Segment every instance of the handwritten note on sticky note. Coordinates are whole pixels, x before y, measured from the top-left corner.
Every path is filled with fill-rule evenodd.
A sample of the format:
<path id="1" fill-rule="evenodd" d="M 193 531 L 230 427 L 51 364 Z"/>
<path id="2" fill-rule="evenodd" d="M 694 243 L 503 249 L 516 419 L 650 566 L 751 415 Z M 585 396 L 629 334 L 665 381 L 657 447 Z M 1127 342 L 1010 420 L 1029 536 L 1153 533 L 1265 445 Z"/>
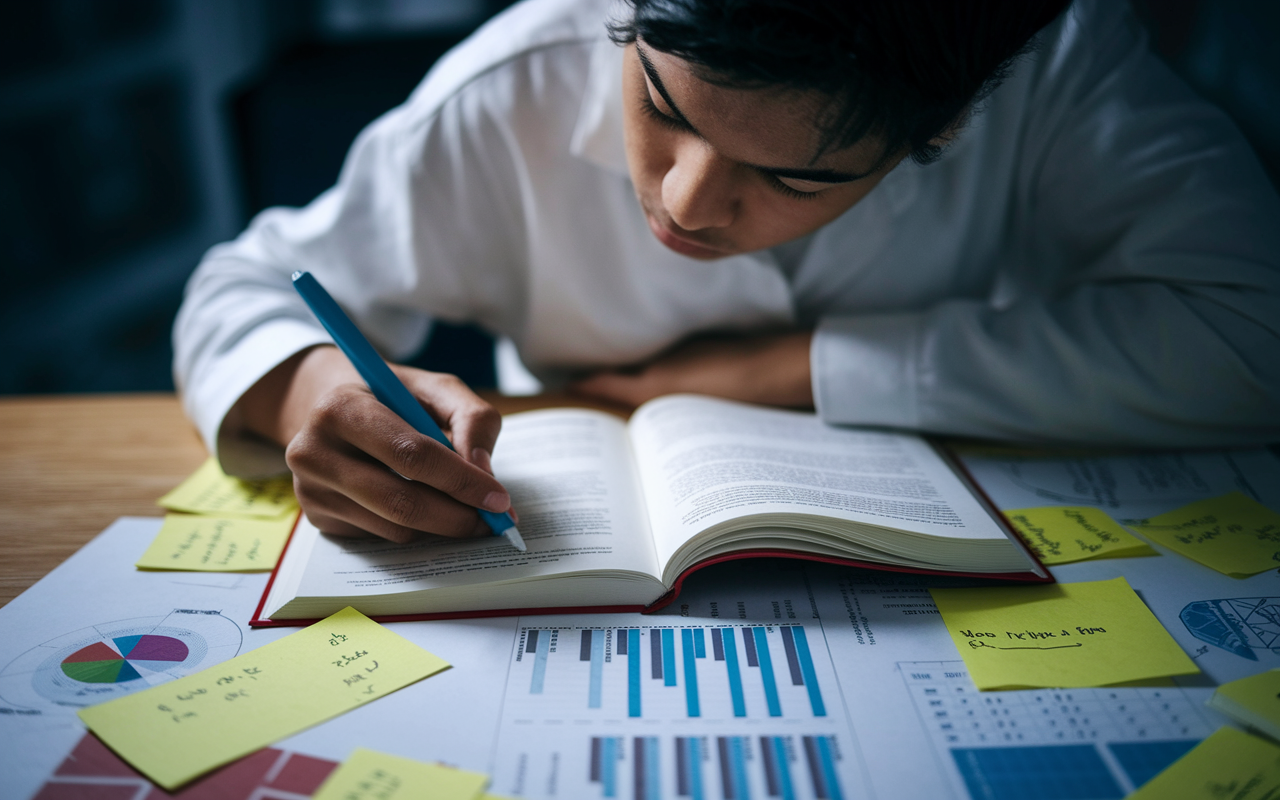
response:
<path id="1" fill-rule="evenodd" d="M 313 796 L 314 800 L 477 800 L 489 782 L 488 777 L 482 774 L 455 769 L 438 764 L 430 764 L 359 748 L 336 770 L 328 778 Z"/>
<path id="2" fill-rule="evenodd" d="M 204 773 L 308 727 L 352 709 L 447 668 L 447 663 L 349 607 L 321 622 L 204 671 L 80 711 L 82 721 L 115 752 L 162 787 L 171 790 Z"/>
<path id="3" fill-rule="evenodd" d="M 1107 581 L 1037 586 L 1010 586 L 964 589 L 934 589 L 930 591 L 978 689 L 1065 688 L 1093 687 L 1199 672 L 1193 661 L 1185 654 L 1122 577 Z"/>
<path id="4" fill-rule="evenodd" d="M 1193 503 L 1176 510 L 1132 525 L 1139 533 L 1213 569 L 1233 577 L 1244 578 L 1280 566 L 1280 515 L 1242 493 L 1234 492 L 1223 496 Z"/>
<path id="5" fill-rule="evenodd" d="M 1044 564 L 1049 565 L 1099 558 L 1110 558 L 1157 555 L 1157 551 L 1131 534 L 1104 511 L 1090 507 L 1053 506 L 1004 511 L 1006 516 L 1020 536 L 1036 553 Z"/>
<path id="6" fill-rule="evenodd" d="M 1128 800 L 1271 800 L 1280 795 L 1280 746 L 1229 727 L 1224 726 L 1129 796 Z"/>
<path id="7" fill-rule="evenodd" d="M 278 520 L 256 520 L 170 514 L 166 516 L 160 531 L 136 565 L 139 569 L 238 572 L 272 570 L 280 556 L 294 523 L 294 516 L 287 516 Z"/>
<path id="8" fill-rule="evenodd" d="M 295 513 L 299 508 L 293 491 L 291 479 L 287 476 L 262 480 L 245 480 L 225 475 L 215 458 L 211 458 L 181 484 L 158 500 L 158 505 L 173 511 L 229 517 L 276 519 Z"/>
<path id="9" fill-rule="evenodd" d="M 1236 721 L 1260 731 L 1280 741 L 1280 670 L 1272 670 L 1219 686 L 1207 704 Z"/>

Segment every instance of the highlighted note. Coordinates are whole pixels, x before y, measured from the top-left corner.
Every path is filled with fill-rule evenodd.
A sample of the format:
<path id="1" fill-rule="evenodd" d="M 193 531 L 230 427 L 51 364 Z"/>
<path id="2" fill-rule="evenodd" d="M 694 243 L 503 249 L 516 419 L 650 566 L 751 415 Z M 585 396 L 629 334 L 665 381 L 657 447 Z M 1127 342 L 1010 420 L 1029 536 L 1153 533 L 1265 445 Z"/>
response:
<path id="1" fill-rule="evenodd" d="M 1266 672 L 1221 685 L 1207 703 L 1210 707 L 1241 723 L 1264 733 L 1276 740 L 1280 740 L 1280 669 Z"/>
<path id="2" fill-rule="evenodd" d="M 476 800 L 482 796 L 489 779 L 485 775 L 385 754 L 359 747 L 325 782 L 313 796 L 313 800 L 436 800 Z"/>
<path id="3" fill-rule="evenodd" d="M 930 590 L 944 621 L 978 689 L 1073 688 L 1096 687 L 1200 672 L 1122 577 L 1105 581 L 1041 586 Z"/>
<path id="4" fill-rule="evenodd" d="M 240 519 L 171 514 L 166 516 L 160 532 L 136 565 L 139 569 L 232 572 L 271 571 L 279 558 L 296 519 L 291 515 L 275 520 Z"/>
<path id="5" fill-rule="evenodd" d="M 173 789 L 200 775 L 286 737 L 443 670 L 449 664 L 349 607 L 321 622 L 204 671 L 77 712 L 86 725 L 115 752 L 164 789 Z"/>
<path id="6" fill-rule="evenodd" d="M 298 504 L 293 491 L 291 478 L 287 476 L 261 480 L 245 480 L 225 475 L 215 458 L 211 458 L 181 484 L 158 500 L 158 505 L 173 511 L 238 518 L 278 519 L 297 512 Z"/>
<path id="7" fill-rule="evenodd" d="M 1158 555 L 1157 551 L 1131 534 L 1102 510 L 1090 507 L 1053 506 L 1004 511 L 1005 515 L 1019 535 L 1046 565 L 1052 565 L 1099 558 L 1113 558 Z"/>
<path id="8" fill-rule="evenodd" d="M 1280 515 L 1242 493 L 1234 492 L 1223 496 L 1193 503 L 1171 512 L 1136 523 L 1133 527 L 1144 536 L 1206 566 L 1233 577 L 1243 578 L 1280 566 Z"/>
<path id="9" fill-rule="evenodd" d="M 1129 796 L 1129 800 L 1266 800 L 1280 795 L 1280 746 L 1231 728 L 1224 726 Z"/>

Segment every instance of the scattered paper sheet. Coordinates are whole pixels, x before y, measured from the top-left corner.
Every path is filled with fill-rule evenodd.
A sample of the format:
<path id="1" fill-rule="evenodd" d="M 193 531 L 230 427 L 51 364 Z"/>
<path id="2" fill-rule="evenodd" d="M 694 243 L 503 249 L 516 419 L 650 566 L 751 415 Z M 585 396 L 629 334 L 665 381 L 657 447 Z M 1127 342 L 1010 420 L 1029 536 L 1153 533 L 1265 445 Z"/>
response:
<path id="1" fill-rule="evenodd" d="M 1102 686 L 1200 672 L 1192 660 L 1186 655 L 1123 578 L 1105 581 L 1039 586 L 931 590 L 932 596 L 976 686 L 981 690 L 1040 688 L 1081 688 Z"/>
<path id="2" fill-rule="evenodd" d="M 1189 504 L 1174 511 L 1133 524 L 1134 528 L 1143 535 L 1213 569 L 1236 578 L 1243 578 L 1280 566 L 1280 515 L 1240 492 L 1233 492 L 1222 496 Z"/>
<path id="3" fill-rule="evenodd" d="M 330 775 L 313 796 L 313 800 L 476 800 L 481 797 L 490 780 L 486 775 L 455 769 L 438 764 L 429 764 L 358 747 L 342 765 Z"/>
<path id="4" fill-rule="evenodd" d="M 1129 796 L 1128 800 L 1267 800 L 1280 794 L 1280 746 L 1225 726 L 1217 731 Z"/>
<path id="5" fill-rule="evenodd" d="M 1220 685 L 1207 703 L 1212 708 L 1241 723 L 1280 741 L 1280 670 L 1272 670 L 1259 674 Z"/>
<path id="6" fill-rule="evenodd" d="M 202 774 L 270 744 L 447 668 L 446 662 L 348 607 L 320 623 L 198 673 L 77 712 L 82 720 L 111 749 L 164 789 L 173 789 Z"/>
<path id="7" fill-rule="evenodd" d="M 228 476 L 222 471 L 216 459 L 210 457 L 200 468 L 177 487 L 159 499 L 158 505 L 173 511 L 229 517 L 277 519 L 297 512 L 298 505 L 289 476 L 251 481 Z"/>
<path id="8" fill-rule="evenodd" d="M 136 564 L 139 569 L 232 572 L 271 571 L 277 563 L 296 518 L 290 515 L 277 520 L 222 518 L 181 514 L 168 514 L 156 538 Z"/>
<path id="9" fill-rule="evenodd" d="M 1112 558 L 1157 555 L 1157 551 L 1134 536 L 1102 510 L 1090 507 L 1051 506 L 1004 511 L 1004 513 L 1020 536 L 1037 554 L 1043 564 L 1052 565 L 1098 558 Z"/>

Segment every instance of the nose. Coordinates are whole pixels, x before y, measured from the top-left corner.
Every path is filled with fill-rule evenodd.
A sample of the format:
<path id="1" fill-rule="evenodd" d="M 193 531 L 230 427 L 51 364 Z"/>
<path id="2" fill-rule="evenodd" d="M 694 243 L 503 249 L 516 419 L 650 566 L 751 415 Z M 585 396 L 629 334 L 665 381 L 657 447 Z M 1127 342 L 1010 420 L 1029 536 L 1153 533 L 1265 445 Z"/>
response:
<path id="1" fill-rule="evenodd" d="M 701 141 L 693 140 L 680 147 L 672 165 L 663 178 L 662 187 L 662 200 L 666 210 L 675 224 L 688 231 L 730 226 L 736 214 L 738 202 L 734 185 L 733 164 L 722 158 L 711 148 Z"/>

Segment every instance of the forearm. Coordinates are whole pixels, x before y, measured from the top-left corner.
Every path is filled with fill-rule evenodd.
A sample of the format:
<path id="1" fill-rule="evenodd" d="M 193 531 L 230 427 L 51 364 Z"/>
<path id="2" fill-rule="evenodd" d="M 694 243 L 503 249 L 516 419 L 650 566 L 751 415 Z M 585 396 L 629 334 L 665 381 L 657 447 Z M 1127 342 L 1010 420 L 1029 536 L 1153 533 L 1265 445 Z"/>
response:
<path id="1" fill-rule="evenodd" d="M 1057 300 L 1030 298 L 1002 311 L 976 301 L 950 301 L 923 313 L 826 320 L 815 341 L 817 406 L 824 419 L 834 423 L 887 425 L 948 434 L 1008 439 L 1160 446 L 1219 445 L 1266 441 L 1280 433 L 1280 338 L 1222 297 L 1211 299 L 1155 283 L 1083 287 Z M 1261 294 L 1250 299 L 1257 305 L 1278 305 Z"/>
<path id="2" fill-rule="evenodd" d="M 335 346 L 318 345 L 295 354 L 266 374 L 243 395 L 231 411 L 242 429 L 285 448 L 302 428 L 312 410 L 325 394 L 341 385 L 349 383 L 362 384 L 361 378 L 349 361 Z"/>

